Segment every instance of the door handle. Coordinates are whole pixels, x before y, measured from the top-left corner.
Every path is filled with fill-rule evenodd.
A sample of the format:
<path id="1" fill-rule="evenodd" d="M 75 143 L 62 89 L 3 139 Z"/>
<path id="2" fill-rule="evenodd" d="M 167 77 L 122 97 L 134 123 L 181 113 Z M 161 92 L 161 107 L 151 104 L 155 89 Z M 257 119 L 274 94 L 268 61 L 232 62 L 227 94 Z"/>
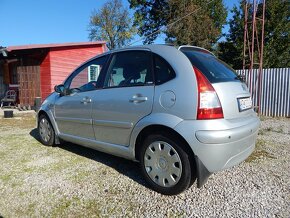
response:
<path id="1" fill-rule="evenodd" d="M 93 102 L 92 101 L 92 99 L 88 97 L 84 97 L 81 101 L 81 103 L 85 104 Z"/>
<path id="2" fill-rule="evenodd" d="M 129 101 L 129 102 L 134 103 L 140 103 L 144 102 L 148 100 L 148 97 L 144 96 L 141 95 L 141 94 L 137 94 L 133 96 Z"/>

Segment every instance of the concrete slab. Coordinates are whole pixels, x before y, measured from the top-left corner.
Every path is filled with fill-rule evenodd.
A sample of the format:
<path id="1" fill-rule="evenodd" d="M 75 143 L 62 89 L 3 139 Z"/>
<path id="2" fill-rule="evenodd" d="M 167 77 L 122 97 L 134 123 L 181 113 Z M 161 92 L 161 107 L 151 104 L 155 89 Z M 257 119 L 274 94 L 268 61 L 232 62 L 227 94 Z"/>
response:
<path id="1" fill-rule="evenodd" d="M 3 117 L 4 115 L 4 111 L 7 110 L 13 110 L 13 115 L 16 116 L 20 116 L 26 114 L 36 115 L 36 112 L 33 110 L 20 111 L 20 110 L 13 108 L 0 108 L 0 117 Z"/>

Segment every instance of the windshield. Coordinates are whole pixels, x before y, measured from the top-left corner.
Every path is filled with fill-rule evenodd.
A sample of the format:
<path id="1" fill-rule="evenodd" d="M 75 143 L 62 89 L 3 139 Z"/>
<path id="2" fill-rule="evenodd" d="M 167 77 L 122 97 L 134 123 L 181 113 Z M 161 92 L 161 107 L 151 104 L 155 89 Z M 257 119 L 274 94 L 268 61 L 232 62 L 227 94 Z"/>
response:
<path id="1" fill-rule="evenodd" d="M 228 66 L 228 65 L 211 54 L 203 50 L 196 50 L 192 48 L 181 48 L 180 51 L 184 53 L 189 59 L 194 67 L 197 67 L 207 78 L 211 83 L 225 82 L 232 81 L 239 81 L 237 75 L 233 69 Z"/>

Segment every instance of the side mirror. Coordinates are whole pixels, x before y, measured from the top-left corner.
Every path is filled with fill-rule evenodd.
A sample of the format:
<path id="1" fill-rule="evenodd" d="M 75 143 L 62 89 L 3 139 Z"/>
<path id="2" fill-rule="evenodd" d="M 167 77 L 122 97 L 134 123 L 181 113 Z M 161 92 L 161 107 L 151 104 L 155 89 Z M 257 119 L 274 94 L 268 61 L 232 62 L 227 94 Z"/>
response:
<path id="1" fill-rule="evenodd" d="M 56 85 L 54 88 L 55 92 L 60 93 L 62 96 L 64 93 L 65 88 L 63 84 L 59 84 L 61 85 Z"/>

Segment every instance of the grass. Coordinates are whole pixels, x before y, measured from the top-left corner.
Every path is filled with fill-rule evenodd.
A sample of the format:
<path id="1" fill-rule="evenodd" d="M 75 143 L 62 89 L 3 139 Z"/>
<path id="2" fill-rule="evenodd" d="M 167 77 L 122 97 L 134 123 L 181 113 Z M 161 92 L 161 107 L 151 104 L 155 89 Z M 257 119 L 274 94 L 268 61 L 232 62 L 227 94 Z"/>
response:
<path id="1" fill-rule="evenodd" d="M 106 182 L 101 179 L 99 175 L 114 178 L 117 174 L 113 174 L 115 170 L 110 167 L 98 168 L 95 161 L 78 154 L 65 149 L 68 145 L 57 147 L 47 147 L 42 145 L 37 139 L 37 132 L 34 130 L 36 126 L 35 117 L 26 115 L 22 117 L 6 118 L 0 118 L 0 163 L 1 167 L 0 180 L 0 210 L 2 216 L 15 217 L 30 216 L 59 217 L 72 215 L 76 217 L 87 215 L 93 217 L 100 217 L 106 213 L 108 217 L 118 214 L 118 210 L 122 209 L 119 204 L 109 208 L 102 199 L 96 199 L 95 195 L 93 199 L 87 198 L 81 199 L 86 189 L 82 189 L 84 183 L 93 190 L 103 187 Z M 63 184 L 68 184 L 68 190 L 63 189 Z M 111 196 L 117 195 L 116 189 L 110 190 L 116 193 Z M 42 183 L 50 188 L 42 188 Z M 95 152 L 88 149 L 87 152 Z M 14 202 L 11 206 L 9 202 Z M 88 185 L 88 181 L 91 181 Z M 105 193 L 106 195 L 111 193 Z"/>
<path id="2" fill-rule="evenodd" d="M 252 162 L 260 160 L 264 158 L 269 158 L 273 159 L 277 158 L 265 150 L 266 141 L 265 141 L 261 139 L 257 139 L 256 144 L 256 146 L 254 152 L 244 161 L 247 162 Z"/>
<path id="3" fill-rule="evenodd" d="M 27 114 L 20 116 L 16 116 L 13 118 L 0 118 L 0 125 L 2 130 L 8 130 L 12 128 L 32 128 L 36 126 L 36 122 L 34 116 L 33 118 L 31 114 Z"/>
<path id="4" fill-rule="evenodd" d="M 142 190 L 142 186 L 138 184 L 139 174 L 138 170 L 131 162 L 85 148 L 65 143 L 58 147 L 47 147 L 42 145 L 37 139 L 35 118 L 31 116 L 18 117 L 7 119 L 0 118 L 0 216 L 9 217 L 102 217 L 119 217 L 117 216 L 130 217 L 136 215 L 136 212 L 149 215 L 152 208 L 146 208 L 146 202 L 141 200 L 137 201 L 136 192 L 137 188 Z M 276 158 L 267 151 L 268 142 L 259 138 L 256 145 L 256 149 L 253 153 L 247 160 L 247 162 L 256 162 L 268 158 Z M 182 217 L 186 216 L 186 212 L 174 209 L 167 211 L 167 217 Z M 139 192 L 147 198 L 158 198 L 165 204 L 169 203 L 166 199 L 157 195 L 151 195 L 151 190 Z M 261 129 L 261 134 L 267 134 L 274 131 L 271 128 Z M 283 130 L 277 129 L 278 132 Z"/>
<path id="5" fill-rule="evenodd" d="M 58 206 L 55 207 L 51 214 L 51 217 L 57 217 L 62 216 L 66 214 L 66 210 L 71 206 L 72 206 L 73 203 L 77 203 L 81 200 L 77 197 L 74 197 L 70 199 L 66 198 L 63 198 L 59 201 Z"/>
<path id="6" fill-rule="evenodd" d="M 10 181 L 12 176 L 9 174 L 4 174 L 0 175 L 0 180 L 5 183 L 11 182 Z"/>
<path id="7" fill-rule="evenodd" d="M 282 133 L 283 133 L 283 128 L 282 127 L 278 127 L 280 128 L 276 128 L 278 129 L 273 132 Z"/>

